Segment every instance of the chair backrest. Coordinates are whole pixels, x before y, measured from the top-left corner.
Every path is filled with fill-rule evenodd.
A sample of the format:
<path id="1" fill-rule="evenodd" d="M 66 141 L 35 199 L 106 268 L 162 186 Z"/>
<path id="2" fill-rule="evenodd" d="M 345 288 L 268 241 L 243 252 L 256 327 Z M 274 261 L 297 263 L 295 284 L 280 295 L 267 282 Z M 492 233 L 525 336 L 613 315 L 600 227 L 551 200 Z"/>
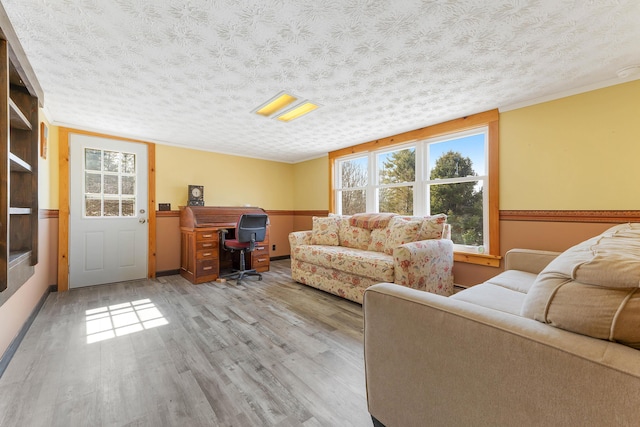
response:
<path id="1" fill-rule="evenodd" d="M 243 214 L 240 218 L 236 230 L 236 239 L 240 242 L 250 242 L 252 238 L 252 235 L 255 235 L 255 241 L 257 242 L 265 240 L 266 232 L 266 227 L 268 219 L 268 215 L 264 214 Z"/>

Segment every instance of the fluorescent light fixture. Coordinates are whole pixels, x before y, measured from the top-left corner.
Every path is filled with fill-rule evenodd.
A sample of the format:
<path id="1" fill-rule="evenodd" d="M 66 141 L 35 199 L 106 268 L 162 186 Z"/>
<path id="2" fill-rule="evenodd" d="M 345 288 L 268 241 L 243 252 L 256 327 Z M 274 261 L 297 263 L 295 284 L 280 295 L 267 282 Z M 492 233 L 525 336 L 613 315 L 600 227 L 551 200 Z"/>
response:
<path id="1" fill-rule="evenodd" d="M 284 122 L 289 122 L 318 108 L 318 105 L 312 103 L 307 101 L 284 113 L 278 116 L 277 119 Z"/>
<path id="2" fill-rule="evenodd" d="M 256 113 L 263 116 L 268 117 L 281 110 L 296 101 L 297 101 L 297 98 L 287 93 L 282 92 L 277 95 L 266 103 L 259 107 L 255 112 Z"/>
<path id="3" fill-rule="evenodd" d="M 282 91 L 265 103 L 255 109 L 252 112 L 268 118 L 276 119 L 283 122 L 289 122 L 320 107 L 306 99 L 302 99 L 294 95 Z"/>

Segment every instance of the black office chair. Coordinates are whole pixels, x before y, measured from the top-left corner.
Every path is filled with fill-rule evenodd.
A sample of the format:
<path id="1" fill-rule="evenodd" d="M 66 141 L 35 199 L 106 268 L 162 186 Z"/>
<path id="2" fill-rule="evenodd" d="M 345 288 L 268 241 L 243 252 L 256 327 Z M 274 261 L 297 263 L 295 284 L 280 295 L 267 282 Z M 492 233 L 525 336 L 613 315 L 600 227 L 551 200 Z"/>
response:
<path id="1" fill-rule="evenodd" d="M 226 239 L 227 230 L 222 230 L 222 245 L 224 249 L 231 252 L 240 251 L 240 265 L 238 270 L 226 275 L 220 277 L 231 279 L 236 279 L 236 283 L 240 283 L 244 276 L 258 276 L 258 280 L 262 280 L 262 275 L 254 269 L 246 270 L 245 253 L 253 251 L 256 243 L 265 240 L 268 217 L 266 214 L 242 214 L 239 219 L 235 231 L 235 239 Z"/>

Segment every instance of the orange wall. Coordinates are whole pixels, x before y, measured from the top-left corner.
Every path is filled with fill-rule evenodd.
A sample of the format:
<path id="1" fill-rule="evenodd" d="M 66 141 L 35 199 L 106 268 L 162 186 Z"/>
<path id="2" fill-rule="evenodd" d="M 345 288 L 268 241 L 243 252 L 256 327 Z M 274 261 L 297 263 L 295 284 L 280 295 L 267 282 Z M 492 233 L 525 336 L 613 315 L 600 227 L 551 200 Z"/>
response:
<path id="1" fill-rule="evenodd" d="M 180 220 L 178 212 L 170 212 L 171 216 L 165 214 L 165 212 L 156 212 L 156 272 L 166 272 L 178 270 L 180 267 L 180 242 Z"/>

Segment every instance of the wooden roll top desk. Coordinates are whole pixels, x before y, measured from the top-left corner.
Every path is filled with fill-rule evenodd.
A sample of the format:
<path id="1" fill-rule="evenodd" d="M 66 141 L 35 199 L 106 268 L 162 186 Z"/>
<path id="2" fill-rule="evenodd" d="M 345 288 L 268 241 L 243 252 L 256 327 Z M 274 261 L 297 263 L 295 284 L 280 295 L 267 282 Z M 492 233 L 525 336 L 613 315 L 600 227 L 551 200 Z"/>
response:
<path id="1" fill-rule="evenodd" d="M 208 207 L 188 206 L 180 208 L 181 252 L 180 274 L 188 280 L 195 284 L 216 280 L 220 276 L 220 272 L 226 270 L 231 271 L 235 258 L 239 257 L 239 252 L 231 253 L 221 247 L 220 231 L 224 229 L 229 230 L 226 238 L 233 239 L 238 218 L 243 214 L 250 213 L 267 214 L 263 209 L 255 207 Z M 270 263 L 269 252 L 269 225 L 267 225 L 267 233 L 264 241 L 257 243 L 254 251 L 245 254 L 246 268 L 264 272 L 269 270 Z"/>

